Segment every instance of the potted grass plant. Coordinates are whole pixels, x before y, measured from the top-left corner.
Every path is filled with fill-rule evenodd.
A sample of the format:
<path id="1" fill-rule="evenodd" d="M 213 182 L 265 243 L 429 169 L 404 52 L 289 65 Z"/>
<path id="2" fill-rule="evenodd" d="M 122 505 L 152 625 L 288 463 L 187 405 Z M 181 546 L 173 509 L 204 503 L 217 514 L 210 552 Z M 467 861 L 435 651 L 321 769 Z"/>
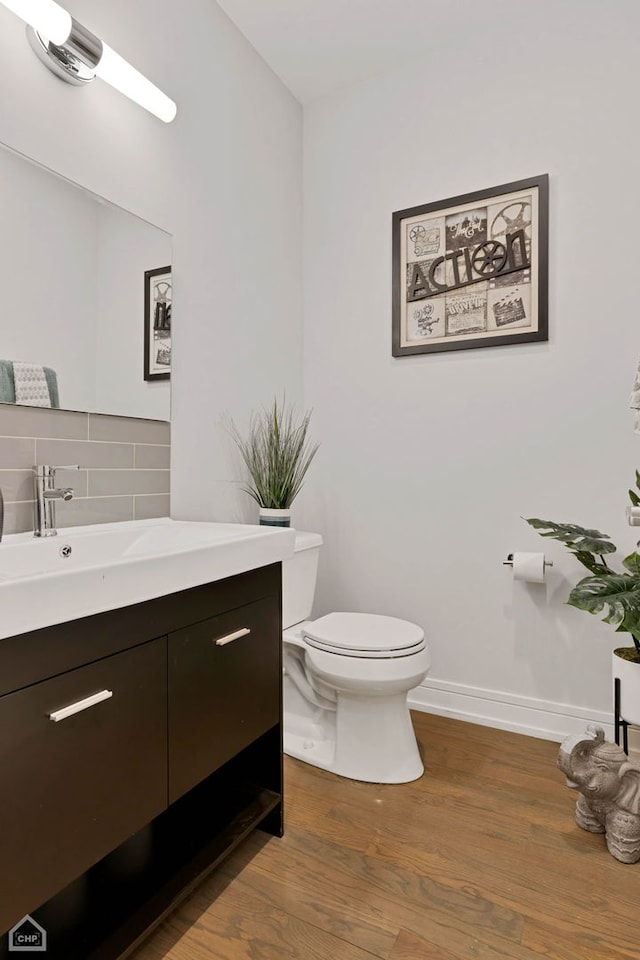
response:
<path id="1" fill-rule="evenodd" d="M 290 527 L 291 507 L 303 484 L 309 468 L 320 446 L 311 442 L 308 436 L 311 414 L 310 410 L 299 417 L 291 406 L 274 398 L 272 405 L 251 415 L 247 436 L 242 434 L 232 420 L 230 424 L 230 432 L 239 450 L 249 475 L 244 487 L 245 492 L 256 501 L 260 509 L 259 522 L 264 525 Z"/>
<path id="2" fill-rule="evenodd" d="M 566 603 L 591 614 L 602 615 L 603 621 L 614 626 L 617 632 L 629 634 L 633 642 L 632 646 L 619 647 L 613 651 L 612 677 L 620 679 L 622 702 L 621 714 L 631 724 L 640 724 L 640 553 L 633 551 L 621 561 L 622 570 L 610 565 L 611 557 L 618 550 L 605 533 L 576 525 L 529 518 L 527 522 L 543 536 L 555 539 L 564 544 L 589 573 L 574 586 Z M 633 490 L 629 490 L 632 509 L 640 507 L 640 496 Z M 636 489 L 640 490 L 640 473 L 636 470 Z"/>

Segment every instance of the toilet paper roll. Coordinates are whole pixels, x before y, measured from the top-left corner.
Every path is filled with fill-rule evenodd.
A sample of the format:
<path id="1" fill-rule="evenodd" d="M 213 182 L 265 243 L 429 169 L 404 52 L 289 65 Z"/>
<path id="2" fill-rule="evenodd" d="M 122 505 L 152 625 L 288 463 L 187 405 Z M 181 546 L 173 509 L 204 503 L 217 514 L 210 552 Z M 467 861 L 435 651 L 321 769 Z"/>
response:
<path id="1" fill-rule="evenodd" d="M 629 525 L 634 526 L 640 526 L 640 507 L 636 506 L 631 506 L 626 508 L 626 513 Z"/>
<path id="2" fill-rule="evenodd" d="M 545 558 L 543 553 L 517 552 L 513 554 L 513 574 L 515 580 L 537 583 L 542 583 L 545 579 Z"/>

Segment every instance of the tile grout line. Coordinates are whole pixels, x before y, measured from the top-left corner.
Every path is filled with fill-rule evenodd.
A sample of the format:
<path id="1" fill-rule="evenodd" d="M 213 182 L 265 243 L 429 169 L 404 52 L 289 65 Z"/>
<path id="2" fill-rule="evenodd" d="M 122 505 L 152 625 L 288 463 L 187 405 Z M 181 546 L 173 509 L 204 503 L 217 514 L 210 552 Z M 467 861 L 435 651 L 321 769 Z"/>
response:
<path id="1" fill-rule="evenodd" d="M 165 492 L 159 493 L 136 493 L 75 496 L 72 502 L 76 502 L 88 500 L 100 500 L 121 499 L 145 497 L 166 497 L 170 496 L 170 492 Z M 36 500 L 17 500 L 19 501 L 5 500 L 5 506 L 19 506 L 25 504 L 34 504 Z"/>
<path id="2" fill-rule="evenodd" d="M 34 436 L 10 435 L 0 434 L 0 440 L 25 440 L 34 441 L 61 442 L 101 444 L 112 444 L 132 446 L 147 446 L 170 447 L 171 443 L 154 443 L 142 442 L 131 440 L 100 440 L 87 438 L 67 437 Z"/>
<path id="3" fill-rule="evenodd" d="M 171 473 L 170 468 L 136 467 L 98 467 L 84 466 L 80 465 L 80 473 L 99 472 L 133 472 L 138 473 L 142 472 L 161 473 Z M 33 471 L 33 467 L 4 467 L 0 464 L 0 472 L 8 473 L 12 472 L 29 473 Z"/>

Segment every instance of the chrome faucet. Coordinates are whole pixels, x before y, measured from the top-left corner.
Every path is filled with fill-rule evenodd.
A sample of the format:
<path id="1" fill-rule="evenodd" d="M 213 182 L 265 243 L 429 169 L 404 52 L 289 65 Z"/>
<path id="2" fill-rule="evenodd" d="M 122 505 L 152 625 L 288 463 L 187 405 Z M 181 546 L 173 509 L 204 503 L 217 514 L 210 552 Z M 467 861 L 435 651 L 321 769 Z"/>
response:
<path id="1" fill-rule="evenodd" d="M 35 465 L 34 470 L 35 498 L 35 520 L 34 537 L 47 537 L 57 535 L 55 511 L 56 500 L 69 501 L 74 498 L 74 490 L 70 488 L 59 488 L 55 486 L 55 475 L 57 470 L 79 470 L 79 465 L 58 466 L 42 465 Z"/>

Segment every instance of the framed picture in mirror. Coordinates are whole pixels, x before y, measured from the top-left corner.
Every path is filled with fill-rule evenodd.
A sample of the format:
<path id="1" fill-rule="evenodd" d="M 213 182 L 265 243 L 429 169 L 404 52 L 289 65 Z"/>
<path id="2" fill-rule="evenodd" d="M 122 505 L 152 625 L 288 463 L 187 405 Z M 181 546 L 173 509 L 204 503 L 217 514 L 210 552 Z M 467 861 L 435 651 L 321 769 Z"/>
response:
<path id="1" fill-rule="evenodd" d="M 171 369 L 171 330 L 172 290 L 171 265 L 146 271 L 144 275 L 144 381 L 169 380 Z"/>

